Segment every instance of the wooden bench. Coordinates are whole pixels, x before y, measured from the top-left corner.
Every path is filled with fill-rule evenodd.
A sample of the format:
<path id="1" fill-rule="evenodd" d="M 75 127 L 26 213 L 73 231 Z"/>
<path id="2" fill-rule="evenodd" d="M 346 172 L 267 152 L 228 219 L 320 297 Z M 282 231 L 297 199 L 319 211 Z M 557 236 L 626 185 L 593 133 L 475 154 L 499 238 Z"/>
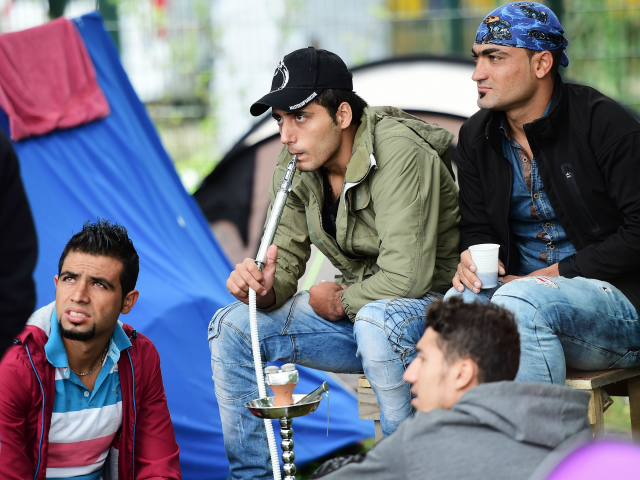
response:
<path id="1" fill-rule="evenodd" d="M 610 396 L 629 396 L 629 401 L 632 436 L 634 440 L 640 441 L 640 367 L 628 369 L 615 369 L 591 372 L 567 369 L 566 385 L 575 389 L 590 391 L 591 395 L 588 414 L 590 423 L 594 434 L 599 435 L 604 434 L 604 411 L 613 403 Z"/>
<path id="2" fill-rule="evenodd" d="M 374 420 L 375 438 L 376 443 L 383 438 L 380 420 L 380 406 L 368 380 L 365 376 L 360 376 L 359 381 L 359 385 L 357 391 L 358 396 L 359 418 L 361 420 Z"/>
<path id="3" fill-rule="evenodd" d="M 640 367 L 628 369 L 615 369 L 591 372 L 568 369 L 567 374 L 566 385 L 575 389 L 590 391 L 591 395 L 588 412 L 589 420 L 594 434 L 599 435 L 604 434 L 604 412 L 613 402 L 611 396 L 629 396 L 632 435 L 635 441 L 640 441 Z M 376 442 L 383 438 L 380 420 L 380 408 L 375 395 L 366 376 L 361 376 L 359 380 L 358 394 L 359 416 L 360 420 L 373 420 L 375 428 L 375 438 Z"/>

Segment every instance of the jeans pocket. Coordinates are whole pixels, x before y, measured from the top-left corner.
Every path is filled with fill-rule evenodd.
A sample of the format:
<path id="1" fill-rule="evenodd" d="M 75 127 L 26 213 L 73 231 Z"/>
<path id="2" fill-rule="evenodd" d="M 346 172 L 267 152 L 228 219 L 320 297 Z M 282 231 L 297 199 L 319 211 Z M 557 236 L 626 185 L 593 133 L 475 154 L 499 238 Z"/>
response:
<path id="1" fill-rule="evenodd" d="M 229 312 L 235 308 L 243 304 L 240 302 L 234 302 L 218 310 L 214 315 L 209 323 L 208 328 L 208 341 L 219 336 L 220 332 L 221 321 L 227 314 Z"/>
<path id="2" fill-rule="evenodd" d="M 635 367 L 640 365 L 639 351 L 630 351 L 624 355 L 616 362 L 608 368 L 630 368 Z"/>
<path id="3" fill-rule="evenodd" d="M 208 326 L 208 341 L 209 341 L 213 338 L 217 337 L 219 334 L 219 327 L 220 325 L 219 318 L 216 314 L 211 320 Z M 217 322 L 217 327 L 216 325 Z"/>

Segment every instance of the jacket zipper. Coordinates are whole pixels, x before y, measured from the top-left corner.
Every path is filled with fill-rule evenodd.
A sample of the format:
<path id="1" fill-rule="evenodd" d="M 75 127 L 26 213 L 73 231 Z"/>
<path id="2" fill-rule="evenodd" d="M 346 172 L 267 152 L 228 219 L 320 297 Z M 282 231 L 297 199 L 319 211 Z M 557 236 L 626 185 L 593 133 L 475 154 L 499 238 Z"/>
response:
<path id="1" fill-rule="evenodd" d="M 134 422 L 132 444 L 132 480 L 135 480 L 135 437 L 137 420 L 137 416 L 135 394 L 135 377 L 132 360 L 128 349 L 126 350 L 130 363 L 131 370 L 132 376 L 132 393 L 134 416 Z M 137 339 L 137 331 L 134 329 L 130 338 Z"/>
<path id="2" fill-rule="evenodd" d="M 321 229 L 325 236 L 331 239 L 336 249 L 344 255 L 346 259 L 352 262 L 356 260 L 346 255 L 346 253 L 342 250 L 337 242 L 337 238 L 335 239 L 328 234 L 324 229 L 322 218 L 322 208 L 324 208 L 324 201 L 322 204 L 318 202 L 318 200 L 312 188 L 309 185 L 309 189 L 320 209 L 320 213 L 319 218 Z M 325 195 L 324 190 L 323 181 L 316 169 L 315 173 L 318 177 L 320 182 L 321 192 L 323 196 L 323 200 Z M 337 226 L 337 217 L 336 219 L 336 228 Z M 337 236 L 337 230 L 336 232 L 336 238 Z"/>
<path id="3" fill-rule="evenodd" d="M 353 187 L 358 185 L 363 182 L 370 172 L 373 167 L 378 165 L 373 154 L 370 154 L 369 159 L 370 157 L 370 164 L 368 169 L 364 176 L 360 180 L 356 182 L 349 183 L 345 183 L 344 190 L 343 194 L 345 203 L 345 211 L 347 208 L 347 202 L 346 195 L 348 190 Z"/>
<path id="4" fill-rule="evenodd" d="M 45 392 L 40 378 L 33 362 L 26 340 L 24 344 L 33 370 L 35 374 L 41 389 L 42 393 L 42 425 L 39 443 L 38 450 L 38 460 L 35 472 L 33 479 L 36 480 L 38 475 L 41 463 L 41 451 L 43 439 L 44 432 L 45 418 Z"/>
<path id="5" fill-rule="evenodd" d="M 587 208 L 580 194 L 574 175 L 572 171 L 572 167 L 570 163 L 565 163 L 561 165 L 561 170 L 565 178 L 565 181 L 584 219 L 589 225 L 592 232 L 596 232 L 601 229 Z"/>

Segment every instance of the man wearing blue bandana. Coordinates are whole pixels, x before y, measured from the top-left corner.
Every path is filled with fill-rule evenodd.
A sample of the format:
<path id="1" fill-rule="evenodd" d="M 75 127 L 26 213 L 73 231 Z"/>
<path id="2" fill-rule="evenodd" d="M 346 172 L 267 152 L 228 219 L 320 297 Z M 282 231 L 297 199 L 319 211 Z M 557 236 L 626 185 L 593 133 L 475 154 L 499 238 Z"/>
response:
<path id="1" fill-rule="evenodd" d="M 472 52 L 477 64 L 472 79 L 477 83 L 479 111 L 461 127 L 456 157 L 460 190 L 461 259 L 448 297 L 459 295 L 466 301 L 476 300 L 500 305 L 515 314 L 521 338 L 521 360 L 516 380 L 564 384 L 567 367 L 589 370 L 640 366 L 640 187 L 640 124 L 620 105 L 590 87 L 563 83 L 557 68 L 570 64 L 565 51 L 569 43 L 555 14 L 541 3 L 515 2 L 497 8 L 485 18 L 478 29 Z M 487 243 L 500 244 L 499 284 L 494 288 L 483 288 L 468 247 Z"/>

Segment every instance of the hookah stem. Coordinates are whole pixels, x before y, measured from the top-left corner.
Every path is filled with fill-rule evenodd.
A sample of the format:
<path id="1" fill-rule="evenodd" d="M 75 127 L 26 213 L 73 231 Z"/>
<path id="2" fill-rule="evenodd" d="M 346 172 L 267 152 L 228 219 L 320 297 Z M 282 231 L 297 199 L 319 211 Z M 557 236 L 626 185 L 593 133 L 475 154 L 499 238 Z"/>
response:
<path id="1" fill-rule="evenodd" d="M 257 382 L 258 386 L 259 398 L 263 398 L 267 396 L 264 380 L 264 375 L 260 351 L 257 324 L 256 292 L 250 288 L 249 294 L 250 329 L 251 333 L 252 349 Z M 274 480 L 281 480 L 280 465 L 273 427 L 272 423 L 270 419 L 263 419 L 266 432 L 269 451 L 272 464 L 272 469 Z"/>
<path id="2" fill-rule="evenodd" d="M 279 186 L 256 258 L 256 263 L 260 271 L 265 264 L 267 251 L 273 240 L 289 193 L 291 189 L 291 184 L 295 170 L 296 154 L 287 166 L 284 177 Z M 257 318 L 256 292 L 250 288 L 249 295 L 250 326 L 253 358 L 258 388 L 259 398 L 267 397 L 261 356 L 260 353 Z M 281 480 L 280 463 L 271 420 L 264 419 L 265 426 L 272 465 L 274 480 Z"/>

